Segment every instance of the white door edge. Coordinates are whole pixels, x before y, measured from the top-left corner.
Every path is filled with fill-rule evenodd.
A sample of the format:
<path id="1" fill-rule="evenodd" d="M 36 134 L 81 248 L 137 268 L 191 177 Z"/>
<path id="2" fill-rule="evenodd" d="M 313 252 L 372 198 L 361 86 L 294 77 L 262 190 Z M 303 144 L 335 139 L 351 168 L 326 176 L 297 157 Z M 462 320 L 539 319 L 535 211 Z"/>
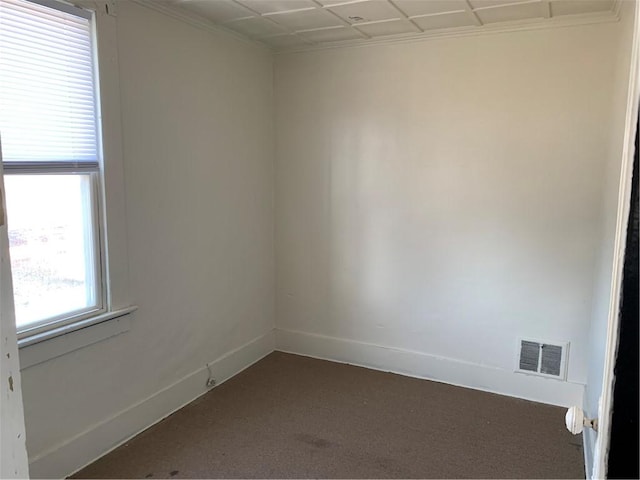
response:
<path id="1" fill-rule="evenodd" d="M 23 403 L 21 385 L 21 377 L 17 341 L 11 270 L 10 266 L 9 247 L 4 196 L 4 183 L 1 144 L 0 147 L 0 378 L 0 390 L 2 397 L 0 404 L 0 423 L 2 427 L 0 434 L 0 479 L 27 478 L 29 476 Z"/>
<path id="2" fill-rule="evenodd" d="M 620 298 L 622 283 L 631 193 L 636 131 L 638 119 L 638 106 L 640 91 L 640 66 L 639 62 L 640 22 L 640 6 L 636 4 L 627 103 L 623 151 L 620 178 L 612 274 L 608 319 L 604 369 L 603 373 L 602 394 L 599 404 L 598 413 L 599 424 L 594 453 L 594 461 L 592 475 L 592 479 L 603 479 L 606 475 L 610 440 L 613 403 L 614 370 L 617 355 L 619 326 Z"/>

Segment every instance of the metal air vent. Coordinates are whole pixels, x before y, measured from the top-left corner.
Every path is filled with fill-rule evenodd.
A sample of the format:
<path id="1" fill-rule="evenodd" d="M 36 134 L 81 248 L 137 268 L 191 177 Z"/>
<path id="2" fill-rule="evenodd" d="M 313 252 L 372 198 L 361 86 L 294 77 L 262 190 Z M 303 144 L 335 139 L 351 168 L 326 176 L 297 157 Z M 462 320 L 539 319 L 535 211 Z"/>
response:
<path id="1" fill-rule="evenodd" d="M 569 344 L 560 342 L 549 343 L 541 341 L 519 339 L 518 362 L 516 371 L 523 373 L 545 376 L 564 380 L 566 377 L 566 363 Z"/>

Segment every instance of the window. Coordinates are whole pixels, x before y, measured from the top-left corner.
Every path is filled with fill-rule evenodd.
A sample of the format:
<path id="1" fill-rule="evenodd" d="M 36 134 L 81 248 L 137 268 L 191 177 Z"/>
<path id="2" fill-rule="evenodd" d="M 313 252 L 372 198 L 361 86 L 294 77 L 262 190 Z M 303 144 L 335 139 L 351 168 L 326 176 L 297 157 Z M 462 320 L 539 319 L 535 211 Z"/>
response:
<path id="1" fill-rule="evenodd" d="M 19 337 L 23 338 L 100 314 L 108 310 L 101 218 L 101 164 L 95 81 L 92 13 L 66 4 L 43 0 L 0 0 L 0 124 L 16 317 Z"/>

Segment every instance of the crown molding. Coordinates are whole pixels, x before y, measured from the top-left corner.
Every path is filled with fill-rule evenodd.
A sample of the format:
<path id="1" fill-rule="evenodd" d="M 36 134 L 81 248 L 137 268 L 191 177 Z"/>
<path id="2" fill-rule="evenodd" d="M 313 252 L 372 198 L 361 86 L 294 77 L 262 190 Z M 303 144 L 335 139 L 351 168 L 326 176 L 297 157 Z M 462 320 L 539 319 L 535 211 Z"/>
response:
<path id="1" fill-rule="evenodd" d="M 381 38 L 347 40 L 322 44 L 302 45 L 288 48 L 276 49 L 217 24 L 199 15 L 157 0 L 130 0 L 135 3 L 193 26 L 227 38 L 233 39 L 264 51 L 279 55 L 335 49 L 422 42 L 431 40 L 477 36 L 580 26 L 595 24 L 619 22 L 620 12 L 623 0 L 615 0 L 611 11 L 548 18 L 542 21 L 535 19 L 507 22 L 491 26 L 474 26 L 416 33 L 403 34 Z"/>
<path id="2" fill-rule="evenodd" d="M 369 46 L 424 42 L 431 40 L 490 35 L 497 34 L 530 31 L 608 23 L 614 23 L 620 20 L 619 13 L 622 0 L 615 0 L 614 6 L 611 11 L 585 14 L 570 15 L 542 20 L 528 20 L 508 22 L 493 26 L 474 26 L 450 29 L 445 29 L 435 32 L 412 33 L 376 39 L 356 40 L 351 40 L 315 45 L 295 47 L 274 51 L 274 55 L 281 55 L 313 51 L 318 51 L 342 48 L 352 48 Z"/>
<path id="3" fill-rule="evenodd" d="M 198 28 L 220 36 L 235 40 L 245 44 L 259 49 L 265 52 L 273 52 L 270 47 L 260 42 L 251 39 L 247 37 L 208 20 L 202 16 L 180 9 L 169 4 L 162 3 L 155 0 L 131 0 L 132 2 L 160 13 Z"/>
<path id="4" fill-rule="evenodd" d="M 624 0 L 614 0 L 614 2 L 612 10 L 617 17 L 621 16 L 620 15 L 620 11 L 622 6 L 622 1 Z"/>

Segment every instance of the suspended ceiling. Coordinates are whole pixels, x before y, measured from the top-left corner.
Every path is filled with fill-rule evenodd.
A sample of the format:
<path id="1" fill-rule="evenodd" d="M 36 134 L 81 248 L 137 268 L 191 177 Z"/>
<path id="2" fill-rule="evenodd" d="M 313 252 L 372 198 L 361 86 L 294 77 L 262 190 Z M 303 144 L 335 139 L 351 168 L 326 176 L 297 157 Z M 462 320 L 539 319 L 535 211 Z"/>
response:
<path id="1" fill-rule="evenodd" d="M 616 0 L 347 0 L 161 0 L 162 4 L 174 11 L 201 17 L 208 23 L 233 31 L 252 40 L 262 43 L 278 51 L 284 51 L 316 46 L 355 43 L 384 39 L 422 37 L 434 34 L 481 31 L 498 26 L 512 26 L 551 23 L 572 19 L 615 19 Z"/>

